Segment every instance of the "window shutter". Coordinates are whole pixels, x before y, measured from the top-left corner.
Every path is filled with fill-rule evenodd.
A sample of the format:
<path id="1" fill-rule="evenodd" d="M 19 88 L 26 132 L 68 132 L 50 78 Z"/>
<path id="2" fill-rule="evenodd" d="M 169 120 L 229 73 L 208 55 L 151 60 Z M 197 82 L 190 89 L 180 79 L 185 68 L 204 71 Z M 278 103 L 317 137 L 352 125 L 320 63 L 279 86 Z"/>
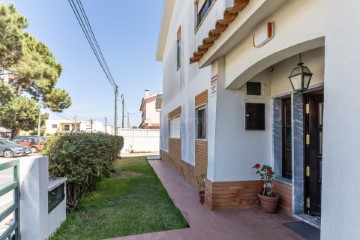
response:
<path id="1" fill-rule="evenodd" d="M 180 138 L 180 116 L 176 117 L 170 120 L 170 124 L 169 122 L 170 128 L 170 137 L 173 138 Z"/>

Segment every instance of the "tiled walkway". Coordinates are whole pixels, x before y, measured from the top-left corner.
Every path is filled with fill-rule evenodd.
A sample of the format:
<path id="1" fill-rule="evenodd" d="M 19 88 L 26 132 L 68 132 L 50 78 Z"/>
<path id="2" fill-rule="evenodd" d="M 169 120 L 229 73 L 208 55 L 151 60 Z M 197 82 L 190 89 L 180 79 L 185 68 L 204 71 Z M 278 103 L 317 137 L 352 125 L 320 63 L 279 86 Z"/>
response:
<path id="1" fill-rule="evenodd" d="M 150 240 L 154 239 L 163 240 L 239 240 L 252 240 L 261 239 L 274 240 L 303 239 L 301 236 L 283 226 L 282 223 L 296 221 L 290 216 L 284 213 L 268 214 L 261 211 L 259 207 L 248 208 L 244 209 L 232 209 L 212 211 L 204 205 L 199 204 L 197 191 L 164 162 L 160 160 L 151 160 L 150 163 L 172 199 L 175 205 L 180 209 L 191 227 L 186 229 L 166 231 L 126 237 L 114 238 L 117 240 Z"/>

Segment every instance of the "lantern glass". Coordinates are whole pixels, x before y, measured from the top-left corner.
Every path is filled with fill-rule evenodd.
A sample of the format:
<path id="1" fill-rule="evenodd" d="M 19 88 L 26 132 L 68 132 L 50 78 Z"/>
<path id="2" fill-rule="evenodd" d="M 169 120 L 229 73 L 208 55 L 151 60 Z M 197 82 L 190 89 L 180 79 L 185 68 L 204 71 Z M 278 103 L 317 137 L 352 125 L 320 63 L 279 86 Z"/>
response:
<path id="1" fill-rule="evenodd" d="M 293 69 L 289 77 L 288 77 L 291 83 L 292 87 L 295 92 L 301 92 L 307 90 L 310 84 L 310 81 L 313 74 L 311 72 L 307 66 L 303 66 L 303 64 L 301 61 L 301 54 L 300 57 L 300 61 L 297 67 L 293 68 Z"/>
<path id="2" fill-rule="evenodd" d="M 302 79 L 301 74 L 296 75 L 288 78 L 290 79 L 290 80 L 294 91 L 298 91 L 302 89 Z"/>

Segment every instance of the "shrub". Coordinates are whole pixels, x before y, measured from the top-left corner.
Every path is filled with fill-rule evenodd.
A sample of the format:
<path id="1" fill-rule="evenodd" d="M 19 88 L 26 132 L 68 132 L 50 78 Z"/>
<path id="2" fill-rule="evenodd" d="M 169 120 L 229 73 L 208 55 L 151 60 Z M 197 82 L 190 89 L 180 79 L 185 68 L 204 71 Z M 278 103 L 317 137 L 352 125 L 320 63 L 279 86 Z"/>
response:
<path id="1" fill-rule="evenodd" d="M 123 137 L 109 135 L 98 133 L 80 133 L 61 136 L 55 136 L 47 138 L 43 143 L 43 148 L 41 153 L 49 157 L 49 175 L 52 177 L 67 177 L 67 209 L 71 211 L 75 210 L 78 206 L 79 200 L 86 191 L 93 188 L 98 180 L 103 176 L 109 176 L 112 169 L 112 164 L 118 156 L 123 146 Z"/>

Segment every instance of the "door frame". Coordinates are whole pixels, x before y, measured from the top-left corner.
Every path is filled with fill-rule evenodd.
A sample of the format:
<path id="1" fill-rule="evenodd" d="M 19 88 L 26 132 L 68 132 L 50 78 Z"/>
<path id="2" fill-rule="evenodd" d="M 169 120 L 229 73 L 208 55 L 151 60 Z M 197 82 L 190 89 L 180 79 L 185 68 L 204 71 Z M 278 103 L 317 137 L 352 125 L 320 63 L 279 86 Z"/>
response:
<path id="1" fill-rule="evenodd" d="M 318 139 L 320 138 L 319 132 L 323 132 L 323 125 L 319 126 L 317 121 L 319 120 L 319 113 L 316 104 L 318 102 L 322 102 L 324 105 L 324 94 L 323 90 L 319 91 L 314 91 L 310 93 L 304 95 L 304 139 L 305 143 L 304 148 L 305 155 L 304 156 L 305 165 L 304 168 L 305 172 L 304 191 L 304 213 L 314 216 L 321 216 L 321 183 L 319 183 L 319 179 L 321 182 L 321 175 L 322 170 L 321 165 L 317 165 L 322 163 L 322 155 L 318 152 L 323 147 L 319 145 L 324 141 Z M 314 207 L 314 204 L 319 204 L 318 207 Z M 323 115 L 321 118 L 323 123 Z M 309 160 L 313 158 L 313 161 Z M 313 145 L 311 144 L 317 142 Z"/>
<path id="2" fill-rule="evenodd" d="M 303 219 L 305 207 L 304 201 L 305 191 L 305 154 L 304 115 L 304 94 L 311 93 L 324 90 L 324 84 L 320 84 L 315 87 L 300 94 L 296 93 L 286 94 L 277 97 L 273 99 L 273 133 L 272 135 L 273 149 L 274 169 L 276 173 L 280 173 L 276 177 L 276 181 L 278 181 L 292 186 L 292 214 Z M 282 121 L 281 103 L 282 99 L 289 96 L 291 97 L 292 139 L 292 171 L 293 175 L 291 180 L 280 177 L 282 170 Z"/>

